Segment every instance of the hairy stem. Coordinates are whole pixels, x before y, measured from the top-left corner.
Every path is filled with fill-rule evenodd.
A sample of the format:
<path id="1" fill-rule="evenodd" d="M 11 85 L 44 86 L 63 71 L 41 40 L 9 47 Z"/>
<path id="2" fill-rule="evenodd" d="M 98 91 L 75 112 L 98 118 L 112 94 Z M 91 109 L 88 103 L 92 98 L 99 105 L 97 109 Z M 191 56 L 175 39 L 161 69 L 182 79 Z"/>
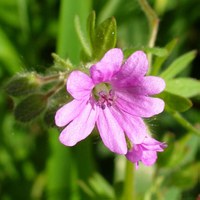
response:
<path id="1" fill-rule="evenodd" d="M 46 97 L 48 98 L 52 96 L 62 89 L 64 85 L 64 83 L 66 82 L 62 81 L 60 82 L 52 89 L 46 93 Z"/>
<path id="2" fill-rule="evenodd" d="M 200 136 L 200 130 L 199 130 L 196 128 L 189 122 L 179 113 L 177 112 L 173 112 L 172 115 L 174 118 L 175 119 L 185 128 L 189 131 L 190 131 L 195 134 L 199 136 Z"/>
<path id="3" fill-rule="evenodd" d="M 36 75 L 37 80 L 41 83 L 43 84 L 55 81 L 61 80 L 65 80 L 67 75 L 70 73 L 66 72 L 60 72 L 58 73 L 53 75 L 45 76 L 41 76 L 37 74 Z"/>

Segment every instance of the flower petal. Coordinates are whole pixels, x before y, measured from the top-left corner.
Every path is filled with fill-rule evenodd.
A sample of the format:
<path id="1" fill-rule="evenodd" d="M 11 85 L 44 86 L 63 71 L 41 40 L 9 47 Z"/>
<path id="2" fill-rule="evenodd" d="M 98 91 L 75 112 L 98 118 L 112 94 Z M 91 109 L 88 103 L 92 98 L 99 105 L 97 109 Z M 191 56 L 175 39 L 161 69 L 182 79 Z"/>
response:
<path id="1" fill-rule="evenodd" d="M 119 125 L 115 118 L 113 116 L 109 109 L 109 108 L 106 107 L 104 110 L 100 109 L 99 111 L 99 115 L 97 121 L 97 126 L 104 144 L 112 151 L 119 154 L 126 154 L 127 152 L 127 146 L 124 133 L 122 129 Z"/>
<path id="2" fill-rule="evenodd" d="M 63 106 L 56 112 L 55 119 L 55 124 L 60 127 L 64 126 L 66 125 L 79 115 L 82 111 L 85 106 L 86 103 L 87 102 L 74 100 L 70 102 Z"/>
<path id="3" fill-rule="evenodd" d="M 158 98 L 148 97 L 141 95 L 131 95 L 127 93 L 117 92 L 115 92 L 115 93 L 117 97 L 116 102 L 115 102 L 119 108 L 128 113 L 134 116 L 142 117 L 146 118 L 151 117 L 160 113 L 164 110 L 164 101 Z"/>
<path id="4" fill-rule="evenodd" d="M 115 106 L 116 107 L 111 109 L 111 110 L 114 116 L 118 122 L 125 132 L 130 141 L 135 144 L 138 144 L 142 143 L 147 135 L 147 129 L 145 124 L 141 118 L 140 117 L 136 117 L 122 111 Z"/>
<path id="5" fill-rule="evenodd" d="M 165 86 L 165 82 L 162 78 L 153 76 L 145 76 L 147 77 L 134 78 L 136 77 L 113 82 L 113 86 L 115 90 L 120 91 L 124 91 L 128 92 L 132 94 L 139 95 L 154 95 L 159 93 L 163 91 L 166 85 Z"/>
<path id="6" fill-rule="evenodd" d="M 144 80 L 143 80 L 141 85 L 144 90 L 144 95 L 153 95 L 158 94 L 164 90 L 166 85 L 164 80 L 162 78 L 153 76 L 148 76 L 144 77 Z"/>
<path id="7" fill-rule="evenodd" d="M 88 103 L 78 117 L 73 120 L 61 133 L 59 138 L 61 143 L 62 143 L 67 146 L 72 146 L 76 144 L 78 142 L 86 138 L 92 131 L 95 125 L 95 123 L 97 116 L 97 112 L 96 107 L 91 107 L 93 106 L 89 103 Z"/>
<path id="8" fill-rule="evenodd" d="M 146 55 L 143 51 L 137 51 L 131 55 L 125 62 L 121 69 L 117 75 L 118 79 L 125 79 L 129 77 L 139 77 L 143 76 L 147 73 L 148 67 L 148 61 Z"/>
<path id="9" fill-rule="evenodd" d="M 144 165 L 149 166 L 153 165 L 156 161 L 157 159 L 157 152 L 155 151 L 143 151 L 142 158 L 141 156 L 141 161 Z"/>
<path id="10" fill-rule="evenodd" d="M 143 152 L 140 146 L 141 145 L 136 145 L 129 151 L 128 151 L 126 155 L 127 159 L 134 163 L 136 163 L 140 161 L 142 157 Z"/>
<path id="11" fill-rule="evenodd" d="M 85 99 L 89 99 L 89 98 L 91 94 L 92 88 L 93 90 L 94 85 L 91 78 L 87 75 L 84 73 L 80 71 L 73 71 L 69 76 L 67 82 L 67 91 L 76 99 L 81 100 Z"/>
<path id="12" fill-rule="evenodd" d="M 90 69 L 90 73 L 94 83 L 97 84 L 101 82 L 106 82 L 110 81 L 113 75 L 120 70 L 121 65 L 123 60 L 123 54 L 121 50 L 122 49 L 115 48 L 110 50 L 109 50 L 99 62 L 93 65 Z"/>
<path id="13" fill-rule="evenodd" d="M 163 149 L 167 147 L 167 144 L 166 143 L 160 142 L 150 137 L 149 137 L 145 138 L 145 139 L 142 145 L 144 149 L 151 151 L 157 151 L 161 152 L 165 150 Z"/>

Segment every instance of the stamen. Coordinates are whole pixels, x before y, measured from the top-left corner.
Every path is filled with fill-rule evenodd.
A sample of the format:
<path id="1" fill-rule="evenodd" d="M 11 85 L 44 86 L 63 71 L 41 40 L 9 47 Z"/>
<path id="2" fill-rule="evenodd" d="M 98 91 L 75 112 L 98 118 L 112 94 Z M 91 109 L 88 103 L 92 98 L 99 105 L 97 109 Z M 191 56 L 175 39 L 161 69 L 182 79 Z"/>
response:
<path id="1" fill-rule="evenodd" d="M 97 100 L 96 105 L 97 105 L 101 108 L 104 109 L 107 107 L 105 106 L 110 107 L 113 105 L 114 99 L 114 93 L 111 89 L 109 92 L 110 93 L 108 93 L 104 91 L 100 91 L 98 94 L 99 99 Z"/>

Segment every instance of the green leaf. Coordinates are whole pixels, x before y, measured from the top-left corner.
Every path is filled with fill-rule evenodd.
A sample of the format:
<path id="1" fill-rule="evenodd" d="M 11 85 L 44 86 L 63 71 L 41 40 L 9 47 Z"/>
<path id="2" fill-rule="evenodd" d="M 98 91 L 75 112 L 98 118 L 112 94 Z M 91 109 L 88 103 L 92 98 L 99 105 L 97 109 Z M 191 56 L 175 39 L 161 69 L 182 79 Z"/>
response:
<path id="1" fill-rule="evenodd" d="M 79 181 L 78 183 L 80 187 L 90 198 L 92 198 L 96 195 L 95 194 L 92 190 L 84 181 L 80 180 Z"/>
<path id="2" fill-rule="evenodd" d="M 180 200 L 181 198 L 181 189 L 177 187 L 169 187 L 165 194 L 164 195 L 164 200 L 170 200 L 168 199 L 173 200 Z"/>
<path id="3" fill-rule="evenodd" d="M 80 0 L 76 0 L 76 3 L 70 0 L 61 0 L 60 3 L 60 8 L 58 28 L 57 44 L 56 49 L 56 53 L 60 55 L 60 56 L 64 58 L 68 57 L 72 62 L 74 64 L 78 64 L 80 60 L 79 54 L 81 49 L 81 46 L 75 30 L 74 23 L 72 23 L 74 20 L 75 15 L 78 15 L 80 18 L 80 23 L 81 27 L 85 28 L 86 26 L 87 13 L 90 11 L 92 1 L 90 0 L 84 1 Z M 85 34 L 86 30 L 82 30 L 84 31 Z"/>
<path id="4" fill-rule="evenodd" d="M 92 57 L 96 60 L 97 60 L 101 59 L 106 52 L 110 49 L 115 47 L 116 46 L 117 32 L 117 28 L 116 21 L 114 17 L 110 18 L 109 18 L 100 24 L 97 28 L 95 32 L 95 38 L 93 46 L 93 55 Z"/>
<path id="5" fill-rule="evenodd" d="M 54 120 L 55 114 L 58 109 L 58 105 L 57 107 L 52 107 L 48 108 L 44 114 L 44 121 L 48 127 L 54 127 L 55 125 L 55 121 Z"/>
<path id="6" fill-rule="evenodd" d="M 155 62 L 153 64 L 152 71 L 152 75 L 157 75 L 160 69 L 160 68 L 165 61 L 171 53 L 174 48 L 176 45 L 178 40 L 176 38 L 174 39 L 167 44 L 164 48 L 167 52 L 168 53 L 161 57 L 156 57 Z"/>
<path id="7" fill-rule="evenodd" d="M 192 106 L 192 102 L 188 99 L 184 97 L 180 96 L 177 95 L 166 91 L 165 91 L 158 95 L 158 97 L 159 97 L 165 101 L 166 110 L 167 109 L 169 109 L 174 111 L 183 112 L 187 110 Z"/>
<path id="8" fill-rule="evenodd" d="M 111 199 L 115 198 L 114 197 L 114 190 L 110 184 L 109 184 L 100 174 L 96 173 L 89 179 L 89 184 L 92 189 L 96 194 L 98 196 L 102 196 L 109 197 Z"/>
<path id="9" fill-rule="evenodd" d="M 54 68 L 56 68 L 58 70 L 71 71 L 74 67 L 70 60 L 68 59 L 64 59 L 60 57 L 60 56 L 55 53 L 52 53 L 51 56 L 53 57 L 54 61 Z"/>
<path id="10" fill-rule="evenodd" d="M 184 54 L 176 59 L 176 60 L 172 62 L 170 66 L 163 72 L 159 75 L 166 80 L 170 79 L 174 77 L 184 70 L 195 57 L 196 56 L 196 52 L 195 50 Z"/>
<path id="11" fill-rule="evenodd" d="M 179 123 L 186 129 L 192 133 L 190 134 L 195 134 L 199 136 L 200 136 L 200 132 L 198 128 L 194 127 L 191 123 L 182 116 L 181 115 L 180 113 L 172 111 L 174 112 L 169 111 L 171 110 L 168 110 L 174 119 Z"/>
<path id="12" fill-rule="evenodd" d="M 193 97 L 200 94 L 200 81 L 190 78 L 177 78 L 175 79 L 171 79 L 166 81 L 166 91 L 182 96 L 188 98 Z"/>
<path id="13" fill-rule="evenodd" d="M 5 24 L 10 26 L 14 28 L 19 28 L 21 24 L 19 18 L 21 13 L 19 11 L 19 2 L 14 0 L 8 0 L 10 1 L 5 0 L 1 0 L 0 3 L 0 20 L 2 24 Z"/>
<path id="14" fill-rule="evenodd" d="M 174 139 L 174 138 L 169 141 L 167 141 L 168 146 L 164 152 L 159 156 L 163 156 L 164 153 L 164 158 L 166 159 L 165 163 L 163 166 L 163 167 L 167 167 L 168 169 L 173 171 L 173 168 L 176 167 L 180 168 L 181 167 L 189 164 L 194 162 L 195 160 L 196 154 L 198 153 L 199 141 L 199 136 L 194 135 L 189 133 L 190 134 L 186 134 L 177 140 Z"/>
<path id="15" fill-rule="evenodd" d="M 91 57 L 91 46 L 90 46 L 86 37 L 81 28 L 80 19 L 78 15 L 75 17 L 75 26 L 77 34 L 83 49 L 84 53 L 89 57 Z"/>
<path id="16" fill-rule="evenodd" d="M 87 21 L 87 30 L 89 37 L 90 42 L 92 47 L 93 47 L 95 40 L 95 32 L 96 20 L 96 16 L 95 11 L 92 11 L 89 15 Z"/>
<path id="17" fill-rule="evenodd" d="M 116 21 L 114 17 L 109 18 L 104 21 L 96 27 L 96 16 L 94 11 L 90 13 L 89 17 L 88 15 L 87 25 L 87 29 L 89 37 L 90 44 L 92 48 L 92 60 L 97 60 L 101 59 L 106 52 L 110 49 L 115 47 L 116 46 L 117 34 L 117 28 Z"/>
<path id="18" fill-rule="evenodd" d="M 47 103 L 47 98 L 45 95 L 41 94 L 33 94 L 27 97 L 18 104 L 15 109 L 14 112 L 16 119 L 22 122 L 28 122 L 35 118 L 40 114 L 43 112 L 46 107 Z"/>
<path id="19" fill-rule="evenodd" d="M 156 47 L 151 48 L 149 47 L 144 47 L 143 49 L 146 53 L 150 53 L 159 57 L 166 57 L 168 55 L 168 51 L 164 48 Z"/>
<path id="20" fill-rule="evenodd" d="M 38 89 L 39 83 L 36 78 L 35 74 L 33 73 L 29 73 L 31 74 L 22 75 L 13 77 L 8 83 L 5 88 L 7 93 L 12 96 L 20 96 L 29 94 L 34 92 Z"/>
<path id="21" fill-rule="evenodd" d="M 181 145 L 185 148 L 184 157 L 182 161 L 181 163 L 180 161 L 180 165 L 187 165 L 187 164 L 195 162 L 196 156 L 199 150 L 200 139 L 199 136 L 192 134 L 193 132 L 190 131 L 187 135 L 191 135 L 189 136 L 185 136 L 186 140 L 185 139 L 186 143 Z M 180 147 L 181 146 L 180 144 L 176 145 Z M 177 151 L 178 149 L 178 148 L 177 146 Z"/>
<path id="22" fill-rule="evenodd" d="M 167 56 L 165 55 L 168 54 L 167 50 L 165 48 L 153 47 L 154 48 L 146 47 L 141 47 L 139 48 L 132 48 L 124 50 L 124 57 L 126 58 L 130 56 L 131 54 L 138 50 L 141 50 L 145 52 L 146 53 L 150 53 L 159 57 Z"/>
<path id="23" fill-rule="evenodd" d="M 98 14 L 98 21 L 102 21 L 111 16 L 114 16 L 116 13 L 120 5 L 121 1 L 122 0 L 108 0 L 110 1 L 106 1 L 102 8 L 101 8 L 99 13 Z"/>
<path id="24" fill-rule="evenodd" d="M 6 66 L 5 70 L 10 74 L 15 74 L 17 72 L 21 71 L 20 58 L 20 57 L 18 53 L 10 39 L 8 37 L 6 33 L 1 29 L 0 30 L 0 61 Z"/>
<path id="25" fill-rule="evenodd" d="M 191 189 L 197 184 L 198 180 L 198 174 L 200 167 L 200 162 L 195 162 L 197 163 L 192 163 L 191 165 L 185 166 L 183 168 L 176 170 L 175 170 L 174 174 L 173 172 L 169 179 L 169 183 L 170 185 L 174 185 L 182 189 L 182 190 L 186 190 Z"/>

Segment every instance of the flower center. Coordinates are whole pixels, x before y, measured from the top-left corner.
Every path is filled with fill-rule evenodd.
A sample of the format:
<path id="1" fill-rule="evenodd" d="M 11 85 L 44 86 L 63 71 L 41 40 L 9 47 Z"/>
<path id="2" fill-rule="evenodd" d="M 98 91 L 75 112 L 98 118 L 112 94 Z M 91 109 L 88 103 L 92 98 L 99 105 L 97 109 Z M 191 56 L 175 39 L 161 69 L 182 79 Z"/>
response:
<path id="1" fill-rule="evenodd" d="M 96 104 L 97 105 L 101 108 L 104 109 L 107 107 L 105 106 L 109 107 L 113 105 L 114 97 L 114 95 L 111 89 L 109 92 L 110 93 L 108 93 L 104 91 L 99 92 L 99 98 Z"/>
<path id="2" fill-rule="evenodd" d="M 109 107 L 113 105 L 115 98 L 115 97 L 114 93 L 112 89 L 109 90 L 106 84 L 100 84 L 96 86 L 94 92 L 94 96 L 96 101 L 96 105 L 103 109 L 107 108 L 106 107 L 106 106 Z"/>

